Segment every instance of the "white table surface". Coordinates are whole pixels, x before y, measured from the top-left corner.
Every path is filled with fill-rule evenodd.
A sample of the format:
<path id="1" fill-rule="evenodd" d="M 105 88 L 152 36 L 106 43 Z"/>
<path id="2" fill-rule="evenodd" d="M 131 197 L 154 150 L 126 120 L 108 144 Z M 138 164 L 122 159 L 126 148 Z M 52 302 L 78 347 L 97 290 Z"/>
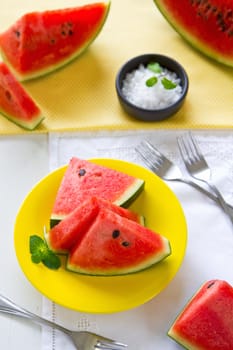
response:
<path id="1" fill-rule="evenodd" d="M 35 313 L 41 314 L 42 306 L 42 297 L 25 277 L 19 266 L 15 255 L 14 246 L 14 238 L 13 234 L 15 217 L 23 200 L 34 184 L 49 172 L 49 158 L 48 135 L 27 134 L 23 136 L 8 136 L 0 137 L 0 161 L 1 167 L 0 180 L 0 221 L 1 219 L 0 244 L 1 282 L 0 289 L 0 293 L 8 297 L 18 304 Z M 34 350 L 41 350 L 41 332 L 40 327 L 9 316 L 0 314 L 0 349 L 15 350 L 15 349 Z M 174 344 L 174 348 L 182 348 L 177 345 Z"/>
<path id="2" fill-rule="evenodd" d="M 17 262 L 14 250 L 14 239 L 13 235 L 14 223 L 17 212 L 21 203 L 28 192 L 40 178 L 47 174 L 49 169 L 48 160 L 47 135 L 25 135 L 27 136 L 0 137 L 0 162 L 1 166 L 0 183 L 0 253 L 1 278 L 0 289 L 0 293 L 10 298 L 20 305 L 33 312 L 40 314 L 41 308 L 42 297 L 28 281 L 22 272 Z M 0 349 L 15 350 L 15 349 L 34 350 L 39 350 L 41 346 L 40 327 L 33 324 L 26 324 L 18 319 L 8 316 L 0 314 Z"/>

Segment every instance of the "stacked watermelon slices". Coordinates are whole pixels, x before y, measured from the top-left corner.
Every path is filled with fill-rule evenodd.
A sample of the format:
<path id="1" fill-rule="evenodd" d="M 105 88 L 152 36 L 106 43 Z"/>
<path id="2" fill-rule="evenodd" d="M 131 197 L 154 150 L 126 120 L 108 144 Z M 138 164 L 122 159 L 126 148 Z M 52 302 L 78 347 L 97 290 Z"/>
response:
<path id="1" fill-rule="evenodd" d="M 35 78 L 51 72 L 63 66 L 80 55 L 92 42 L 101 30 L 106 20 L 109 11 L 110 3 L 107 1 L 71 8 L 39 12 L 27 13 L 18 20 L 7 30 L 0 34 L 0 52 L 3 60 L 0 64 L 0 112 L 10 120 L 22 127 L 29 130 L 33 130 L 41 123 L 44 118 L 40 108 L 19 81 L 23 81 Z"/>
<path id="2" fill-rule="evenodd" d="M 144 181 L 124 173 L 75 157 L 71 159 L 59 188 L 51 215 L 51 228 L 45 235 L 49 248 L 55 252 L 68 255 L 67 264 L 67 269 L 79 273 L 91 275 L 119 275 L 137 272 L 154 265 L 172 253 L 168 239 L 144 226 L 143 218 L 138 214 L 120 206 L 124 205 L 137 197 L 144 187 Z"/>

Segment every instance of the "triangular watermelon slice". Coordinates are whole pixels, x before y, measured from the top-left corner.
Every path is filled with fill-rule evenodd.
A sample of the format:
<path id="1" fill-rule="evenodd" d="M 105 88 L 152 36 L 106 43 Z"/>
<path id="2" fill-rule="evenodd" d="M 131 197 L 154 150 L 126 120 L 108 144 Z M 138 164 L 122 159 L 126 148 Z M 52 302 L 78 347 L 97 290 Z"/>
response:
<path id="1" fill-rule="evenodd" d="M 165 237 L 137 223 L 110 211 L 107 209 L 101 209 L 98 214 L 95 220 L 82 238 L 81 242 L 77 242 L 76 246 L 72 248 L 67 261 L 67 269 L 76 272 L 83 274 L 103 276 L 123 275 L 143 270 L 157 263 L 172 253 L 169 242 Z"/>
<path id="2" fill-rule="evenodd" d="M 187 304 L 168 332 L 168 335 L 188 349 L 193 350 L 233 350 L 233 287 L 227 282 L 223 280 L 211 280 L 204 283 L 201 287 Z"/>
<path id="3" fill-rule="evenodd" d="M 51 216 L 51 227 L 54 220 L 61 220 L 87 199 L 94 196 L 104 199 L 120 206 L 126 206 L 131 203 L 131 201 L 135 199 L 144 188 L 144 180 L 136 178 L 132 176 L 110 168 L 96 164 L 93 162 L 73 157 L 70 161 L 57 193 Z"/>
<path id="4" fill-rule="evenodd" d="M 144 224 L 143 217 L 127 209 L 117 206 L 110 202 L 100 198 L 94 197 L 90 197 L 82 203 L 73 211 L 69 215 L 48 231 L 45 235 L 46 240 L 50 249 L 58 253 L 66 253 L 79 241 L 80 241 L 87 230 L 95 219 L 98 213 L 101 208 L 106 208 L 111 211 L 121 216 L 139 223 Z"/>
<path id="5" fill-rule="evenodd" d="M 6 64 L 0 61 L 0 112 L 11 121 L 22 127 L 26 129 L 33 130 L 44 118 L 40 109 L 36 104 L 32 98 L 22 85 L 20 84 L 6 65 Z"/>
<path id="6" fill-rule="evenodd" d="M 19 80 L 26 80 L 34 78 L 50 72 L 66 64 L 79 55 L 87 48 L 96 37 L 101 30 L 105 22 L 109 10 L 110 2 L 100 2 L 72 8 L 28 13 L 23 16 L 13 25 L 6 31 L 0 35 L 0 49 L 3 59 L 11 68 Z"/>

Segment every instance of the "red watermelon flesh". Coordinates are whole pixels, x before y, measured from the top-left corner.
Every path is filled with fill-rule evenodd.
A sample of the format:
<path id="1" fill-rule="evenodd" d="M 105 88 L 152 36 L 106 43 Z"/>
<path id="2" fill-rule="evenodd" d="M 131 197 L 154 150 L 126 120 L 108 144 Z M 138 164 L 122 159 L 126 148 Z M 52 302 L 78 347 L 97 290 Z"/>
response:
<path id="1" fill-rule="evenodd" d="M 110 211 L 105 209 L 101 209 L 98 214 L 95 220 L 85 234 L 80 242 L 72 248 L 67 261 L 67 269 L 83 274 L 105 276 L 129 274 L 148 268 L 168 256 L 171 252 L 169 241 L 164 237 L 157 233 L 137 223 Z"/>
<path id="2" fill-rule="evenodd" d="M 233 287 L 225 281 L 221 280 L 212 280 L 205 283 L 193 297 L 175 321 L 168 333 L 168 335 L 189 350 L 233 350 Z"/>
<path id="3" fill-rule="evenodd" d="M 94 196 L 107 200 L 117 205 L 121 205 L 125 206 L 139 194 L 143 188 L 144 184 L 144 180 L 138 179 L 134 177 L 116 170 L 105 167 L 86 160 L 82 160 L 74 156 L 70 161 L 59 188 L 52 211 L 51 218 L 53 220 L 60 220 L 70 213 L 87 199 Z"/>
<path id="4" fill-rule="evenodd" d="M 176 1 L 172 0 L 153 0 L 161 12 L 171 25 L 192 45 L 206 55 L 226 65 L 233 66 L 233 0 L 195 0 L 191 1 L 183 0 Z"/>
<path id="5" fill-rule="evenodd" d="M 108 201 L 98 198 L 94 197 L 90 197 L 81 204 L 73 211 L 63 220 L 53 227 L 46 235 L 46 240 L 50 248 L 54 251 L 58 253 L 67 253 L 71 249 L 73 245 L 80 241 L 87 230 L 95 219 L 100 209 L 101 208 L 105 208 L 122 216 L 140 223 L 142 222 L 141 216 L 131 211 L 117 206 Z"/>
<path id="6" fill-rule="evenodd" d="M 100 2 L 77 7 L 39 12 L 28 13 L 23 16 L 7 30 L 0 35 L 0 50 L 4 60 L 11 66 L 19 80 L 24 80 L 34 78 L 47 73 L 64 65 L 76 57 L 88 47 L 98 34 L 105 22 L 108 13 L 110 2 Z"/>
<path id="7" fill-rule="evenodd" d="M 4 62 L 0 62 L 0 112 L 11 121 L 22 127 L 26 129 L 33 130 L 44 118 L 39 107 L 36 104 L 32 98 L 24 88 L 17 80 L 9 69 Z"/>

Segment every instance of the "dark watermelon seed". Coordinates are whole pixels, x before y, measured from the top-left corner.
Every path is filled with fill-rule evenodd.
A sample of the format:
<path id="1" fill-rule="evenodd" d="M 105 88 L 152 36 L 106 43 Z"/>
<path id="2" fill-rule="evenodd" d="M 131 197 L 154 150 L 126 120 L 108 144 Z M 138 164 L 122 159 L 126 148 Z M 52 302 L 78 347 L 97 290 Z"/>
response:
<path id="1" fill-rule="evenodd" d="M 5 94 L 6 98 L 9 100 L 11 100 L 11 93 L 7 90 L 6 89 Z"/>
<path id="2" fill-rule="evenodd" d="M 214 282 L 210 283 L 207 287 L 207 288 L 211 288 L 215 283 L 216 282 Z"/>
<path id="3" fill-rule="evenodd" d="M 120 231 L 116 229 L 116 231 L 115 229 L 112 233 L 112 237 L 115 239 L 119 237 L 120 235 Z"/>
<path id="4" fill-rule="evenodd" d="M 123 241 L 122 244 L 122 246 L 126 247 L 130 245 L 130 243 L 126 241 Z"/>
<path id="5" fill-rule="evenodd" d="M 84 176 L 86 172 L 86 170 L 84 169 L 80 169 L 79 172 L 79 176 Z"/>
<path id="6" fill-rule="evenodd" d="M 20 36 L 20 31 L 16 30 L 15 33 L 18 39 Z"/>

